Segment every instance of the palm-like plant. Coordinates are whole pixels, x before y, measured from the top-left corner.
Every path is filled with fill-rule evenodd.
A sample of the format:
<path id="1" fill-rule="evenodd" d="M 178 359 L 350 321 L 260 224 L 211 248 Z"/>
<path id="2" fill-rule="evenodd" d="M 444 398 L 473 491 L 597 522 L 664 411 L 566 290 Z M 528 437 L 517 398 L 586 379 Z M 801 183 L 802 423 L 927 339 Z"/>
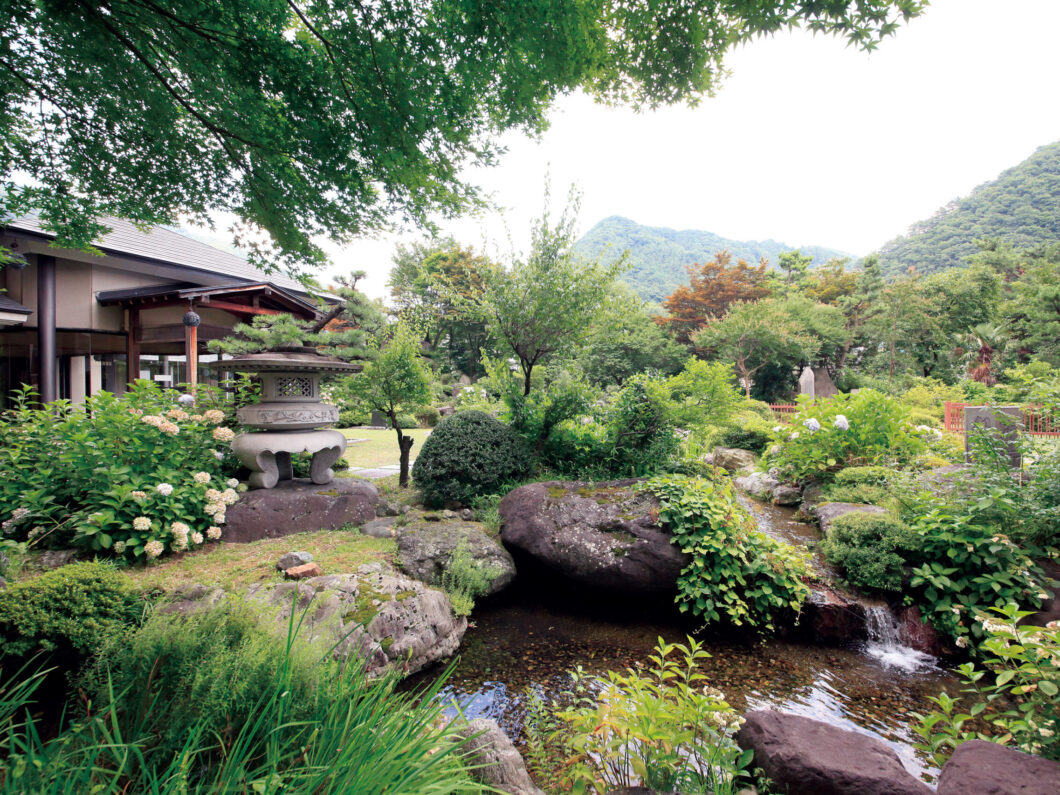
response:
<path id="1" fill-rule="evenodd" d="M 997 382 L 995 367 L 996 361 L 1003 352 L 1008 343 L 1008 331 L 1002 324 L 981 323 L 971 328 L 962 338 L 960 345 L 968 351 L 969 358 L 968 373 L 969 377 L 988 386 L 994 386 Z"/>

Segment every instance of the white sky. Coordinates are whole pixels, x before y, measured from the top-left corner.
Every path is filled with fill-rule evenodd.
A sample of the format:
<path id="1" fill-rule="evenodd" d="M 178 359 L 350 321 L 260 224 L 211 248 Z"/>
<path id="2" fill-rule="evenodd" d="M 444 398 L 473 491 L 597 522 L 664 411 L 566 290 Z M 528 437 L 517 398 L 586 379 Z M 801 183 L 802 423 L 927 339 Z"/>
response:
<path id="1" fill-rule="evenodd" d="M 473 178 L 505 211 L 442 226 L 463 242 L 498 255 L 526 247 L 530 221 L 541 213 L 545 173 L 551 173 L 554 206 L 560 207 L 572 182 L 584 193 L 579 224 L 583 232 L 608 215 L 621 215 L 645 225 L 700 229 L 735 239 L 775 239 L 793 246 L 816 244 L 865 255 L 945 204 L 1028 157 L 1038 147 L 1060 139 L 1056 37 L 1060 27 L 1060 0 L 935 0 L 926 12 L 869 55 L 847 47 L 840 41 L 799 32 L 760 40 L 734 51 L 727 60 L 732 73 L 714 99 L 704 99 L 699 108 L 675 107 L 637 114 L 627 109 L 598 106 L 580 94 L 563 98 L 555 107 L 550 128 L 538 142 L 513 133 L 503 140 L 509 151 L 498 167 L 473 173 Z M 366 293 L 383 297 L 395 242 L 421 236 L 410 232 L 328 249 L 335 264 L 327 273 L 367 270 Z"/>

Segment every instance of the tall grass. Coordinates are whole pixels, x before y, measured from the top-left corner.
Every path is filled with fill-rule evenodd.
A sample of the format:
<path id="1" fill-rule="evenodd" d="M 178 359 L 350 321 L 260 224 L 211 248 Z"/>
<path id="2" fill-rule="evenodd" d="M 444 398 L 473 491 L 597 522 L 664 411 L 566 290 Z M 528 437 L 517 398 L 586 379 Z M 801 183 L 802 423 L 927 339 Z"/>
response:
<path id="1" fill-rule="evenodd" d="M 297 683 L 299 628 L 293 620 L 286 638 L 275 637 L 276 664 L 270 679 L 237 726 L 219 726 L 217 706 L 187 724 L 182 743 L 166 753 L 158 752 L 158 726 L 151 714 L 155 709 L 177 715 L 182 708 L 194 714 L 197 704 L 160 704 L 157 697 L 147 699 L 147 710 L 128 707 L 139 702 L 137 687 L 146 695 L 152 690 L 142 678 L 116 693 L 109 678 L 97 696 L 97 705 L 78 710 L 76 719 L 65 722 L 56 736 L 45 739 L 30 712 L 45 672 L 22 669 L 0 685 L 0 795 L 91 793 L 95 795 L 187 795 L 237 793 L 300 795 L 331 793 L 407 795 L 483 791 L 469 779 L 463 759 L 463 742 L 442 717 L 443 700 L 436 697 L 445 677 L 419 694 L 396 693 L 397 674 L 370 679 L 361 665 L 351 661 L 341 665 L 325 654 L 316 688 L 307 705 L 292 703 L 307 696 Z M 180 624 L 195 633 L 195 622 Z M 185 620 L 173 616 L 174 626 Z"/>

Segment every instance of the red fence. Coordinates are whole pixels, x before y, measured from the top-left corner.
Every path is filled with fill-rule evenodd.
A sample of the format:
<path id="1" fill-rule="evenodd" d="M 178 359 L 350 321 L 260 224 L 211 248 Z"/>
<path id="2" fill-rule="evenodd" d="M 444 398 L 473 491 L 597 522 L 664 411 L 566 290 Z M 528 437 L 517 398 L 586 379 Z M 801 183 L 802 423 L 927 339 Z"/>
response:
<path id="1" fill-rule="evenodd" d="M 1030 435 L 1052 437 L 1060 437 L 1060 422 L 1055 416 L 1042 410 L 1042 406 L 1032 405 L 1024 407 L 1023 415 L 1026 432 Z M 964 407 L 977 404 L 946 402 L 944 426 L 947 431 L 964 435 Z"/>
<path id="2" fill-rule="evenodd" d="M 783 423 L 789 423 L 793 421 L 794 417 L 798 410 L 797 404 L 769 404 L 776 420 Z"/>

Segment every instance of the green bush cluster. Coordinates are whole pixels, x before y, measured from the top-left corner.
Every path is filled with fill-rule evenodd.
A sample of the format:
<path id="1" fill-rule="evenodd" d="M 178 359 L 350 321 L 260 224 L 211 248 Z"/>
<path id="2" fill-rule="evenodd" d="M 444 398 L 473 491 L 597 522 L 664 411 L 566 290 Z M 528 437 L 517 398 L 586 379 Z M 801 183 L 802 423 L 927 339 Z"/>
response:
<path id="1" fill-rule="evenodd" d="M 865 513 L 850 513 L 838 518 L 830 525 L 827 536 L 821 543 L 821 549 L 829 563 L 838 568 L 846 582 L 861 590 L 900 591 L 906 577 L 905 564 L 910 555 L 919 545 L 919 536 L 899 520 L 887 514 Z"/>
<path id="2" fill-rule="evenodd" d="M 809 592 L 805 581 L 810 575 L 807 552 L 775 540 L 758 530 L 755 519 L 739 504 L 728 477 L 717 481 L 679 476 L 665 476 L 649 480 L 643 487 L 658 498 L 660 519 L 673 536 L 673 543 L 691 558 L 678 580 L 678 605 L 682 612 L 690 611 L 708 623 L 726 621 L 735 626 L 747 626 L 772 631 L 777 615 L 799 611 Z"/>
<path id="3" fill-rule="evenodd" d="M 457 413 L 442 420 L 423 444 L 412 470 L 413 481 L 428 504 L 436 505 L 454 502 L 469 504 L 478 496 L 489 493 L 502 484 L 517 480 L 528 473 L 532 461 L 524 442 L 506 425 L 481 412 L 468 411 Z"/>
<path id="4" fill-rule="evenodd" d="M 237 464 L 227 445 L 235 433 L 226 426 L 226 410 L 216 407 L 217 393 L 204 387 L 192 404 L 180 403 L 176 391 L 164 391 L 148 381 L 139 381 L 120 397 L 103 391 L 89 398 L 83 407 L 59 401 L 44 408 L 33 408 L 26 393 L 0 421 L 0 506 L 2 534 L 37 545 L 76 546 L 100 553 L 142 561 L 219 539 L 227 507 L 239 498 L 229 477 Z"/>
<path id="5" fill-rule="evenodd" d="M 773 442 L 775 435 L 773 428 L 775 423 L 763 418 L 759 412 L 751 410 L 736 412 L 731 418 L 729 425 L 723 428 L 716 440 L 716 444 L 725 447 L 744 449 L 760 454 Z"/>
<path id="6" fill-rule="evenodd" d="M 361 409 L 345 409 L 340 411 L 339 416 L 338 427 L 345 428 L 364 426 L 368 425 L 371 420 L 371 412 Z"/>
<path id="7" fill-rule="evenodd" d="M 235 606 L 212 616 L 157 616 L 123 644 L 106 645 L 98 666 L 81 682 L 89 694 L 59 727 L 39 725 L 30 708 L 44 676 L 21 671 L 8 681 L 0 674 L 0 795 L 31 793 L 94 793 L 98 795 L 202 795 L 217 793 L 429 793 L 482 792 L 486 789 L 470 780 L 463 758 L 465 742 L 456 735 L 457 724 L 444 719 L 445 700 L 438 695 L 445 678 L 419 692 L 399 693 L 397 672 L 370 680 L 358 658 L 340 662 L 299 636 L 300 618 L 296 615 L 289 631 L 270 630 Z"/>
<path id="8" fill-rule="evenodd" d="M 433 428 L 437 425 L 441 418 L 440 411 L 435 407 L 429 406 L 423 408 L 416 412 L 415 417 L 421 427 Z"/>
<path id="9" fill-rule="evenodd" d="M 908 420 L 907 410 L 894 398 L 866 388 L 855 394 L 838 394 L 828 399 L 801 403 L 799 412 L 790 430 L 781 434 L 779 450 L 773 460 L 787 479 L 798 481 L 826 478 L 843 468 L 871 465 L 881 465 L 899 467 L 911 464 L 917 456 L 927 450 L 925 439 Z"/>
<path id="10" fill-rule="evenodd" d="M 82 562 L 68 565 L 26 581 L 18 582 L 0 591 L 0 662 L 4 656 L 25 657 L 39 650 L 54 651 L 67 656 L 86 657 L 94 653 L 111 638 L 138 624 L 144 616 L 144 604 L 141 594 L 131 586 L 129 579 L 109 564 L 97 562 Z"/>
<path id="11" fill-rule="evenodd" d="M 487 594 L 495 578 L 501 573 L 500 569 L 483 565 L 472 557 L 465 541 L 461 540 L 454 549 L 442 573 L 440 585 L 449 597 L 455 613 L 459 616 L 469 616 L 474 608 L 475 600 Z"/>
<path id="12" fill-rule="evenodd" d="M 200 725 L 228 747 L 242 726 L 254 718 L 254 711 L 273 686 L 282 669 L 288 685 L 288 718 L 294 721 L 308 718 L 320 705 L 323 668 L 320 663 L 328 651 L 302 642 L 285 655 L 286 627 L 281 638 L 275 618 L 258 607 L 232 600 L 212 609 L 184 617 L 155 613 L 135 632 L 107 642 L 78 682 L 93 706 L 110 703 L 125 725 L 135 726 L 146 754 L 169 760 L 181 751 L 194 728 Z"/>

